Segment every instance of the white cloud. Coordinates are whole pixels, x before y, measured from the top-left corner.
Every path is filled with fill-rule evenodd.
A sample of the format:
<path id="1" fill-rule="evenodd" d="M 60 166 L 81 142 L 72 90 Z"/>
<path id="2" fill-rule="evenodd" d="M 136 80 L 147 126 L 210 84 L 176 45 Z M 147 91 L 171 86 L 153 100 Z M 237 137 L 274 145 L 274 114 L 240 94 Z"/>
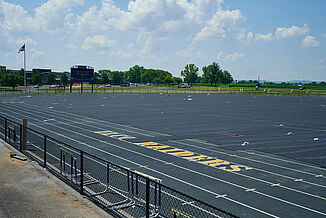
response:
<path id="1" fill-rule="evenodd" d="M 199 51 L 195 52 L 196 51 L 192 51 L 194 50 L 190 48 L 183 50 L 177 50 L 176 52 L 176 56 L 183 57 L 191 58 L 196 59 L 204 58 L 205 57 L 203 53 Z"/>
<path id="2" fill-rule="evenodd" d="M 249 42 L 253 40 L 254 36 L 252 32 L 248 32 L 247 37 L 247 41 Z"/>
<path id="3" fill-rule="evenodd" d="M 206 22 L 206 24 L 201 30 L 194 38 L 195 43 L 197 41 L 203 40 L 207 38 L 213 37 L 214 38 L 224 38 L 226 37 L 228 33 L 236 32 L 237 30 L 237 25 L 240 21 L 244 19 L 241 13 L 238 9 L 230 11 L 230 10 L 225 11 L 221 9 L 218 9 L 211 19 Z"/>
<path id="4" fill-rule="evenodd" d="M 33 49 L 32 50 L 32 58 L 33 60 L 38 58 L 44 55 L 45 53 L 44 52 Z"/>
<path id="5" fill-rule="evenodd" d="M 27 11 L 19 5 L 17 5 L 0 0 L 0 18 L 1 16 L 0 31 L 3 33 L 24 33 L 28 32 L 31 27 L 33 26 L 29 24 L 32 22 L 32 18 L 27 15 Z"/>
<path id="6" fill-rule="evenodd" d="M 273 36 L 273 34 L 271 33 L 266 34 L 262 34 L 258 33 L 259 34 L 255 34 L 255 40 L 270 41 L 274 39 Z"/>
<path id="7" fill-rule="evenodd" d="M 270 41 L 275 40 L 288 39 L 297 36 L 301 35 L 305 35 L 309 33 L 309 28 L 306 23 L 305 25 L 304 23 L 303 27 L 294 26 L 294 25 L 290 27 L 280 27 L 276 28 L 275 33 L 276 34 L 271 33 L 263 34 L 259 33 L 255 34 L 255 37 L 254 37 L 256 41 Z M 247 39 L 248 43 L 253 37 L 253 36 L 252 32 L 248 32 Z"/>
<path id="8" fill-rule="evenodd" d="M 73 13 L 71 12 L 71 8 L 76 5 L 81 5 L 83 4 L 83 0 L 48 0 L 47 2 L 43 4 L 39 7 L 35 9 L 35 17 L 33 21 L 34 26 L 46 31 L 53 32 L 62 31 L 65 27 L 69 27 L 71 24 L 73 16 Z"/>
<path id="9" fill-rule="evenodd" d="M 114 56 L 121 58 L 132 58 L 133 56 L 132 52 L 126 52 L 120 49 L 113 51 L 110 52 L 110 57 L 116 57 Z"/>
<path id="10" fill-rule="evenodd" d="M 72 49 L 77 49 L 78 47 L 72 43 L 68 43 L 64 45 L 65 48 Z"/>
<path id="11" fill-rule="evenodd" d="M 73 6 L 83 4 L 83 0 L 49 0 L 41 5 L 41 6 L 35 9 L 35 17 L 30 16 L 26 10 L 19 5 L 17 5 L 0 0 L 0 15 L 3 19 L 0 25 L 0 31 L 5 31 L 12 34 L 19 33 L 30 33 L 35 31 L 40 30 L 51 32 L 55 32 L 61 30 L 71 22 L 73 21 L 71 19 L 73 16 L 71 9 Z"/>
<path id="12" fill-rule="evenodd" d="M 309 36 L 306 36 L 302 42 L 301 47 L 319 47 L 319 43 L 320 45 L 319 41 L 317 41 L 313 36 L 307 35 Z"/>
<path id="13" fill-rule="evenodd" d="M 115 45 L 115 40 L 111 40 L 106 37 L 107 36 L 101 35 L 97 35 L 92 37 L 87 37 L 84 41 L 83 46 L 82 44 L 82 49 L 86 50 L 93 49 L 103 49 L 107 48 L 112 47 Z"/>
<path id="14" fill-rule="evenodd" d="M 243 58 L 244 57 L 244 53 L 235 52 L 235 53 L 227 55 L 223 55 L 225 54 L 223 52 L 219 52 L 217 56 L 218 61 L 219 60 L 232 62 Z"/>
<path id="15" fill-rule="evenodd" d="M 301 35 L 305 35 L 309 33 L 309 28 L 305 23 L 303 27 L 294 26 L 294 25 L 288 28 L 284 27 L 279 27 L 276 29 L 275 36 L 276 39 L 284 39 L 293 37 Z"/>
<path id="16" fill-rule="evenodd" d="M 224 53 L 223 52 L 219 52 L 217 56 L 217 59 L 220 60 L 224 57 Z"/>
<path id="17" fill-rule="evenodd" d="M 243 17 L 239 10 L 224 10 L 221 8 L 222 0 L 194 0 L 190 1 L 184 0 L 140 0 L 130 1 L 128 5 L 128 10 L 117 8 L 111 0 L 105 0 L 99 7 L 93 6 L 81 16 L 77 16 L 75 27 L 78 33 L 89 33 L 93 32 L 106 31 L 110 29 L 129 32 L 134 32 L 138 34 L 147 33 L 163 36 L 168 36 L 172 33 L 184 34 L 186 38 L 191 34 L 199 33 L 195 38 L 199 40 L 209 37 L 225 37 L 227 33 L 234 31 L 236 25 Z"/>

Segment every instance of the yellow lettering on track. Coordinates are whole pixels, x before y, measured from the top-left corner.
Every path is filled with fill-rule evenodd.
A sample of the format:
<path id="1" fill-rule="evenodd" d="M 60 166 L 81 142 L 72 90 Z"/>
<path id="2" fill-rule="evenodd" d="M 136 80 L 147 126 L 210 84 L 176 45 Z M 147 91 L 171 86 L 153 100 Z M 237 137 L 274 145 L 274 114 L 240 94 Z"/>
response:
<path id="1" fill-rule="evenodd" d="M 95 131 L 94 133 L 100 134 L 104 133 L 113 132 L 111 131 Z"/>
<path id="2" fill-rule="evenodd" d="M 183 152 L 178 152 L 170 153 L 171 155 L 178 156 L 190 156 L 194 155 L 194 153 L 189 151 L 181 151 Z"/>
<path id="3" fill-rule="evenodd" d="M 161 145 L 157 146 L 148 146 L 146 147 L 154 150 L 159 150 L 167 148 L 171 147 L 170 146 L 166 146 Z"/>
<path id="4" fill-rule="evenodd" d="M 116 132 L 108 132 L 106 133 L 102 133 L 102 135 L 109 135 L 107 136 L 113 135 L 120 134 Z"/>
<path id="5" fill-rule="evenodd" d="M 158 143 L 154 142 L 142 142 L 140 143 L 134 143 L 134 144 L 142 146 L 147 146 L 154 145 L 158 145 Z"/>
<path id="6" fill-rule="evenodd" d="M 217 159 L 209 159 L 211 160 L 199 161 L 199 163 L 200 163 L 208 165 L 216 163 L 223 162 L 223 160 Z"/>
<path id="7" fill-rule="evenodd" d="M 160 151 L 165 153 L 172 152 L 176 151 L 180 151 L 183 149 L 174 148 L 173 149 L 161 150 Z M 169 154 L 170 154 L 171 153 L 169 153 Z"/>
<path id="8" fill-rule="evenodd" d="M 221 167 L 219 167 L 220 169 L 232 172 L 237 172 L 241 171 L 241 169 L 249 170 L 252 169 L 252 168 L 241 165 L 232 165 L 228 166 L 229 168 L 225 167 L 227 166 Z"/>
<path id="9" fill-rule="evenodd" d="M 193 156 L 187 157 L 189 156 L 185 157 L 183 157 L 183 158 L 193 161 L 198 161 L 206 159 L 210 158 L 209 157 L 204 155 L 197 155 Z"/>
<path id="10" fill-rule="evenodd" d="M 136 137 L 131 136 L 123 134 L 121 134 L 117 132 L 106 130 L 104 131 L 95 131 L 93 132 L 104 136 L 108 136 L 112 138 L 116 138 L 120 140 L 129 139 L 135 139 Z"/>
<path id="11" fill-rule="evenodd" d="M 193 152 L 165 145 L 160 145 L 159 143 L 153 142 L 149 141 L 151 142 L 146 142 L 134 143 L 134 144 L 154 150 L 156 150 L 164 153 L 183 158 L 184 159 L 202 164 L 206 165 L 207 166 L 219 168 L 219 169 L 231 172 L 237 172 L 243 170 L 249 170 L 253 168 L 241 165 L 233 164 L 228 161 L 227 161 L 213 157 L 210 157 L 205 155 L 197 154 Z"/>
<path id="12" fill-rule="evenodd" d="M 117 135 L 111 135 L 109 136 L 113 138 L 118 137 L 122 137 L 126 135 L 115 134 Z"/>
<path id="13" fill-rule="evenodd" d="M 124 139 L 135 139 L 137 137 L 127 136 L 126 135 L 122 137 L 117 138 L 121 140 Z"/>

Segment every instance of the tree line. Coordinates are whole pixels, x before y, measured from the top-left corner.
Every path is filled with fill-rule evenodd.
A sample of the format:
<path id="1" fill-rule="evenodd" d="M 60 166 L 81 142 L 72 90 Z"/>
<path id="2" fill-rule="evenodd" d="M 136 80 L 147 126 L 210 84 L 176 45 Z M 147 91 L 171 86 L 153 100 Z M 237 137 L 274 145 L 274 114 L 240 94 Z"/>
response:
<path id="1" fill-rule="evenodd" d="M 109 83 L 114 84 L 120 84 L 129 82 L 130 83 L 145 83 L 164 84 L 168 84 L 181 83 L 182 79 L 178 77 L 174 77 L 170 72 L 158 69 L 147 69 L 142 66 L 136 65 L 132 67 L 127 71 L 114 71 L 103 69 L 98 71 L 94 73 L 94 83 L 101 83 L 105 84 Z"/>
<path id="2" fill-rule="evenodd" d="M 20 69 L 17 73 L 12 72 L 12 70 L 8 69 L 4 66 L 0 66 L 0 85 L 3 86 L 8 86 L 13 88 L 13 91 L 18 85 L 23 86 L 24 84 L 24 69 Z M 33 85 L 41 85 L 42 83 L 42 78 L 40 73 L 38 69 L 32 69 L 31 79 L 30 83 Z M 46 84 L 47 84 L 51 85 L 56 83 L 56 75 L 52 72 L 51 72 L 46 75 Z M 68 76 L 66 72 L 63 72 L 60 77 L 60 82 L 64 85 L 68 84 Z"/>
<path id="3" fill-rule="evenodd" d="M 187 64 L 184 69 L 185 70 L 181 71 L 181 76 L 185 77 L 184 78 L 184 81 L 191 84 L 198 82 L 205 83 L 210 83 L 211 86 L 219 84 L 229 84 L 233 82 L 234 81 L 232 75 L 226 70 L 222 70 L 218 64 L 217 62 L 214 62 L 210 65 L 202 67 L 203 75 L 201 76 L 198 75 L 198 70 L 199 70 L 197 66 L 193 64 Z"/>
<path id="4" fill-rule="evenodd" d="M 94 84 L 106 84 L 111 83 L 111 84 L 134 83 L 148 83 L 160 85 L 161 84 L 169 85 L 174 84 L 179 84 L 183 82 L 192 84 L 195 83 L 210 83 L 211 86 L 219 84 L 228 84 L 233 82 L 232 75 L 227 71 L 220 68 L 217 62 L 215 62 L 210 65 L 202 67 L 203 75 L 199 76 L 199 68 L 194 64 L 187 64 L 184 69 L 180 73 L 180 77 L 175 77 L 168 71 L 157 69 L 147 69 L 142 66 L 136 65 L 125 71 L 113 71 L 106 69 L 102 69 L 97 72 L 94 72 Z M 21 69 L 18 73 L 14 73 L 4 66 L 0 66 L 0 85 L 5 86 L 9 86 L 14 89 L 17 85 L 24 85 L 24 69 Z M 48 85 L 55 84 L 56 80 L 56 76 L 52 71 L 46 75 L 46 81 L 42 81 L 42 77 L 38 69 L 32 69 L 32 71 L 30 83 L 34 85 L 40 85 L 43 83 L 50 84 Z M 66 72 L 61 74 L 60 82 L 64 85 L 68 85 L 68 77 Z"/>
<path id="5" fill-rule="evenodd" d="M 198 75 L 199 68 L 194 64 L 187 64 L 184 70 L 181 71 L 180 76 L 185 79 L 178 77 L 174 77 L 170 72 L 162 70 L 156 69 L 146 69 L 142 66 L 135 65 L 127 71 L 112 71 L 104 69 L 94 73 L 94 83 L 100 83 L 107 84 L 105 83 L 120 84 L 125 82 L 138 83 L 143 83 L 166 84 L 166 85 L 173 84 L 179 84 L 183 82 L 192 84 L 195 83 L 211 83 L 211 87 L 214 83 L 216 87 L 217 84 L 228 84 L 233 82 L 233 78 L 231 74 L 227 71 L 220 68 L 217 62 L 215 62 L 210 65 L 202 67 L 203 73 L 202 77 Z"/>

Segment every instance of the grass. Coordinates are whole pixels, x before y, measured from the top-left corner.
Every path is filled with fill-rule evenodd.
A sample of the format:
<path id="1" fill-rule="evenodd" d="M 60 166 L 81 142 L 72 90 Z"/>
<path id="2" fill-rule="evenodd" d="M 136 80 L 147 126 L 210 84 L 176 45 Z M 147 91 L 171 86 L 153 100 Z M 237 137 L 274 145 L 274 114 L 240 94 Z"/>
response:
<path id="1" fill-rule="evenodd" d="M 176 86 L 149 86 L 143 85 L 127 87 L 114 86 L 112 87 L 105 87 L 101 85 L 94 85 L 94 93 L 164 93 L 171 94 L 176 93 L 197 94 L 244 94 L 267 95 L 280 95 L 303 96 L 326 96 L 326 89 L 311 89 L 307 88 L 300 91 L 298 87 L 294 88 L 279 88 L 277 87 L 273 88 L 266 87 L 262 87 L 257 90 L 253 87 L 236 87 L 232 86 L 228 87 L 224 86 L 221 87 L 200 86 L 194 86 L 190 88 L 176 88 Z M 28 85 L 27 94 L 42 94 L 59 93 L 53 88 L 48 88 L 48 86 L 44 86 L 37 89 L 35 89 L 31 86 Z M 5 87 L 0 87 L 0 94 L 21 94 L 24 88 L 25 87 L 17 87 L 15 91 L 6 91 L 9 89 Z M 83 92 L 90 93 L 93 87 L 89 85 L 87 86 L 83 86 Z M 80 87 L 74 87 L 72 90 L 73 93 L 80 93 Z M 70 90 L 68 86 L 64 91 L 64 92 L 69 94 Z"/>

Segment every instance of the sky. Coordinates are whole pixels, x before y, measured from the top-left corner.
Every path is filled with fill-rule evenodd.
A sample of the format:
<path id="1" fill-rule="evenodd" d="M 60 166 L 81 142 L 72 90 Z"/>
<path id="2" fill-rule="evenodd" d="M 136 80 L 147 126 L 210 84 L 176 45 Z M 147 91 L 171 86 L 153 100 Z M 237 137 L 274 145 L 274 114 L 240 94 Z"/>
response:
<path id="1" fill-rule="evenodd" d="M 275 81 L 307 80 L 326 81 L 326 0 L 165 0 L 4 0 L 0 0 L 0 64 L 10 69 L 19 69 L 23 67 L 23 53 L 18 53 L 19 48 L 26 43 L 26 62 L 27 70 L 34 68 L 49 68 L 56 72 L 67 71 L 74 65 L 88 65 L 94 67 L 96 71 L 104 69 L 125 71 L 135 65 L 165 70 L 179 77 L 186 64 L 195 64 L 199 69 L 200 76 L 204 66 L 217 62 L 223 70 L 228 70 L 235 80 L 257 79 Z"/>

